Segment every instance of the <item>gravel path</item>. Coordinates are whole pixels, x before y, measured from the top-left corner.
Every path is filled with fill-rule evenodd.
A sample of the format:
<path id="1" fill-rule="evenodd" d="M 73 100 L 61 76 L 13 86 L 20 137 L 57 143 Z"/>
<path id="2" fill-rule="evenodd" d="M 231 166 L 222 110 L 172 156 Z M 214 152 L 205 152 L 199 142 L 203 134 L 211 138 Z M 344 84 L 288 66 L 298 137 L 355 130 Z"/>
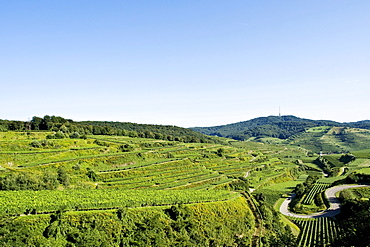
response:
<path id="1" fill-rule="evenodd" d="M 340 203 L 338 199 L 336 198 L 335 194 L 340 191 L 343 190 L 351 188 L 364 187 L 370 187 L 370 185 L 341 185 L 339 186 L 331 187 L 325 191 L 325 194 L 328 199 L 330 206 L 330 208 L 324 211 L 312 214 L 306 215 L 301 215 L 289 212 L 288 207 L 288 205 L 293 198 L 296 197 L 294 193 L 283 202 L 280 208 L 280 212 L 285 215 L 298 218 L 310 218 L 329 217 L 333 217 L 338 214 L 340 213 Z"/>

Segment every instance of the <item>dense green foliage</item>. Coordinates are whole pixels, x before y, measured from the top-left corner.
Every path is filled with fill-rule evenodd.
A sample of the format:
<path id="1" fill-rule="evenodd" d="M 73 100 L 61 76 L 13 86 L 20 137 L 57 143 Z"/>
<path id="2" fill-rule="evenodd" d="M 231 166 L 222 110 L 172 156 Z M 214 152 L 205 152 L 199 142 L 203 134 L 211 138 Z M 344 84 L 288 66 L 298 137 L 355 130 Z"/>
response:
<path id="1" fill-rule="evenodd" d="M 69 213 L 62 210 L 50 215 L 26 216 L 15 218 L 2 217 L 0 221 L 0 246 L 134 246 L 249 246 L 251 241 L 251 234 L 254 228 L 253 216 L 242 197 L 229 201 L 203 204 L 183 205 L 176 205 L 165 207 L 154 207 L 131 209 L 119 209 L 115 210 Z"/>
<path id="2" fill-rule="evenodd" d="M 339 222 L 341 227 L 346 230 L 341 232 L 341 233 L 338 239 L 332 246 L 370 246 L 370 237 L 369 233 L 370 223 L 370 212 L 369 214 L 370 202 L 368 197 L 367 200 L 344 200 L 341 209 L 341 213 L 338 217 Z"/>
<path id="3" fill-rule="evenodd" d="M 259 204 L 258 208 L 262 216 L 266 233 L 261 242 L 262 242 L 263 246 L 292 246 L 292 247 L 296 246 L 296 238 L 292 233 L 289 227 L 284 225 L 280 220 L 279 213 L 275 211 L 272 207 L 267 204 L 262 200 L 259 200 Z"/>
<path id="4" fill-rule="evenodd" d="M 348 184 L 369 184 L 370 182 L 370 174 L 357 173 L 355 170 L 354 172 L 353 172 L 347 176 L 346 176 L 342 179 L 333 182 L 333 185 Z"/>
<path id="5" fill-rule="evenodd" d="M 0 190 L 11 190 L 15 191 L 22 190 L 52 190 L 56 189 L 59 183 L 66 185 L 68 179 L 68 175 L 60 173 L 61 176 L 57 175 L 47 172 L 41 176 L 33 175 L 23 172 L 18 173 L 9 173 L 4 177 L 0 177 Z"/>

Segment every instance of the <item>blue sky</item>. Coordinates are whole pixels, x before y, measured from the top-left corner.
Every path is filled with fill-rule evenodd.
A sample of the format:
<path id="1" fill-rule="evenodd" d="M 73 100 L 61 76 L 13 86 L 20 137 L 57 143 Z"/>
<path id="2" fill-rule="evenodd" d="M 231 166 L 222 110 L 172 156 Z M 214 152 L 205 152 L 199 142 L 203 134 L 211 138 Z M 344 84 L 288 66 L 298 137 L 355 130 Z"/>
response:
<path id="1" fill-rule="evenodd" d="M 1 87 L 0 108 L 0 119 L 26 120 L 34 116 L 55 115 L 76 120 L 100 120 L 172 125 L 184 127 L 201 126 L 212 126 L 237 122 L 263 116 L 278 115 L 280 105 L 282 114 L 314 119 L 327 119 L 343 122 L 369 119 L 370 99 L 370 0 L 348 1 L 254 1 L 250 0 L 222 1 L 78 1 L 21 1 L 0 1 L 0 83 Z"/>

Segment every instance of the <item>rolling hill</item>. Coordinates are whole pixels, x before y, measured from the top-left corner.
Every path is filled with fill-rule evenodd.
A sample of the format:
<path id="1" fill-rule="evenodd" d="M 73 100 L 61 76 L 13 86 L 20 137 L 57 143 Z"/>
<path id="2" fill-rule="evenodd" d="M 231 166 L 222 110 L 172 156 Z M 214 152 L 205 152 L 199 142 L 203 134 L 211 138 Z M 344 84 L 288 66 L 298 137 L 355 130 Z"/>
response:
<path id="1" fill-rule="evenodd" d="M 220 126 L 208 127 L 195 127 L 190 129 L 208 135 L 230 138 L 237 140 L 253 140 L 268 143 L 280 143 L 293 145 L 302 147 L 315 152 L 323 151 L 328 152 L 345 152 L 364 149 L 370 145 L 370 121 L 366 120 L 357 122 L 343 123 L 327 120 L 313 120 L 295 117 L 295 116 L 270 116 L 257 118 L 247 121 Z"/>

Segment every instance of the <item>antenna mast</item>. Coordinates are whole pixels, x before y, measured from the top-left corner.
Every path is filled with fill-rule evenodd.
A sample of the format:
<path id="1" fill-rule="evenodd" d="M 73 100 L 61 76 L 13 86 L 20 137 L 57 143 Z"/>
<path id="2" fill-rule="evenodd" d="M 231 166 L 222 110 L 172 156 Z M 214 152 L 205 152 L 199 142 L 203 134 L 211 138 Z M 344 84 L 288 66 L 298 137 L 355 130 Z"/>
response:
<path id="1" fill-rule="evenodd" d="M 279 117 L 281 117 L 281 110 L 279 105 Z"/>

